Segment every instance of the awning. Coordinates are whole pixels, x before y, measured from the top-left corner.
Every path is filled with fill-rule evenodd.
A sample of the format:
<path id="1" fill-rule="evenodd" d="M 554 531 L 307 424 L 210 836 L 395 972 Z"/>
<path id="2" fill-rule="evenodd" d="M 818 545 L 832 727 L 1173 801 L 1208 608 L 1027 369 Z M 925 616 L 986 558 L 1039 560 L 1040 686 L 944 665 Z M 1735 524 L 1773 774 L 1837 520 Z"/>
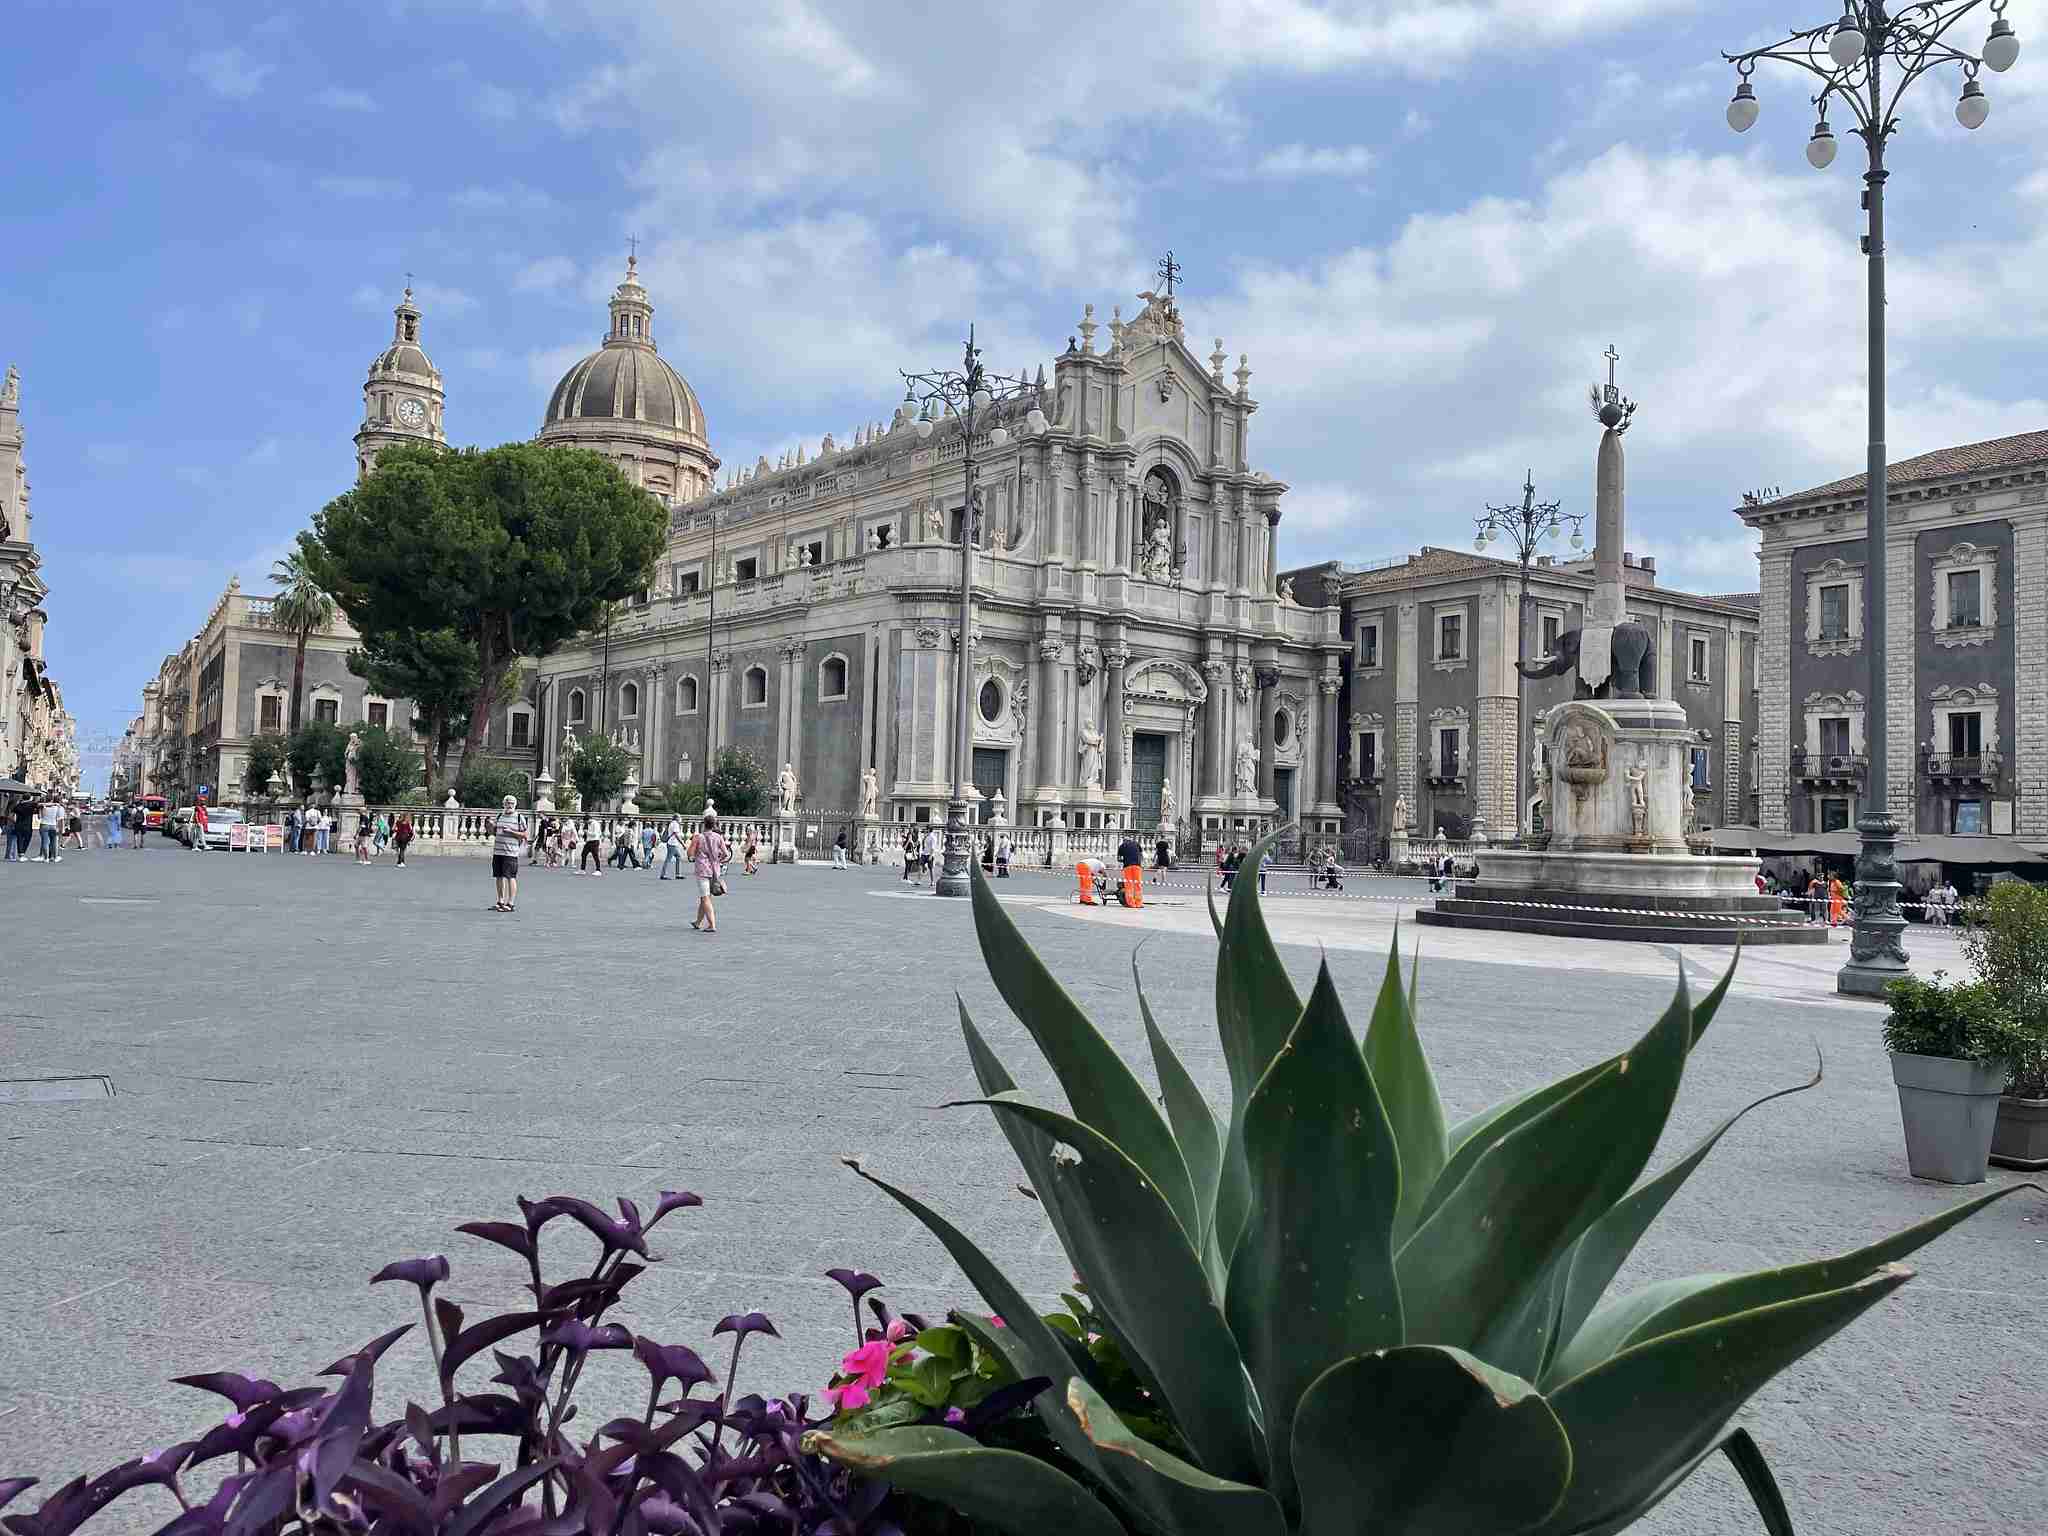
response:
<path id="1" fill-rule="evenodd" d="M 1930 862 L 1989 867 L 2024 867 L 2048 874 L 2048 859 L 2011 837 L 1925 834 L 1900 838 L 1897 855 L 1901 863 Z M 1698 839 L 1717 851 L 1754 853 L 1773 856 L 1820 855 L 1852 859 L 1859 851 L 1859 836 L 1853 831 L 1793 833 L 1764 833 L 1753 827 L 1725 826 L 1699 835 Z"/>
<path id="2" fill-rule="evenodd" d="M 0 778 L 0 794 L 14 794 L 30 792 L 32 787 L 25 783 L 11 778 Z"/>

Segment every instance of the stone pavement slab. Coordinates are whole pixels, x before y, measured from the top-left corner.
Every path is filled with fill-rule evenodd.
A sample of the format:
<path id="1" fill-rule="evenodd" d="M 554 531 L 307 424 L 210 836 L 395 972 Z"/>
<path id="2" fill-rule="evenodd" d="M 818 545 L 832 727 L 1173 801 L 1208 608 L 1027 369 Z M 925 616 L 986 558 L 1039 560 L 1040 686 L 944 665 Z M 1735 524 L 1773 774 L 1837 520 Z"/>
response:
<path id="1" fill-rule="evenodd" d="M 0 1079 L 106 1074 L 112 1097 L 0 1106 L 0 1470 L 61 1479 L 164 1444 L 207 1420 L 207 1400 L 158 1385 L 171 1375 L 228 1368 L 298 1380 L 409 1315 L 409 1296 L 364 1282 L 388 1258 L 445 1251 L 455 1266 L 449 1293 L 470 1309 L 513 1301 L 521 1277 L 509 1255 L 452 1232 L 460 1220 L 511 1218 L 516 1195 L 702 1193 L 706 1206 L 673 1218 L 622 1316 L 642 1331 L 709 1350 L 711 1323 L 729 1310 L 766 1310 L 786 1336 L 749 1349 L 745 1378 L 759 1389 L 815 1388 L 851 1339 L 844 1296 L 821 1272 L 848 1263 L 882 1275 L 895 1305 L 934 1313 L 975 1300 L 953 1265 L 910 1218 L 839 1165 L 856 1155 L 955 1218 L 1034 1295 L 1050 1296 L 1069 1276 L 986 1113 L 935 1107 L 973 1087 L 954 1014 L 956 990 L 1027 1090 L 1051 1081 L 984 975 L 965 904 L 914 894 L 886 869 L 777 868 L 734 883 L 714 938 L 688 930 L 693 889 L 637 873 L 529 872 L 516 915 L 492 914 L 485 866 L 452 860 L 393 866 L 151 850 L 84 854 L 0 873 L 18 961 L 0 1005 Z M 1914 1260 L 1920 1278 L 1766 1391 L 1744 1416 L 1777 1467 L 1801 1530 L 1855 1534 L 2048 1530 L 2042 1447 L 2048 1440 L 2048 1203 L 2022 1194 L 1958 1229 Z M 1828 1068 L 1820 1089 L 1759 1111 L 1723 1142 L 1643 1245 L 1621 1282 L 1791 1260 L 1862 1244 L 1959 1198 L 1908 1178 L 1876 1010 L 1829 997 L 1833 946 L 1797 956 L 1751 954 L 1675 1109 L 1664 1158 L 1754 1096 Z M 1451 1113 L 1462 1114 L 1620 1048 L 1667 1003 L 1678 963 L 1703 985 L 1728 955 L 1434 931 L 1422 936 L 1420 1020 Z M 1121 1050 L 1145 1057 L 1128 971 L 1135 942 L 1160 1023 L 1216 1101 L 1227 1091 L 1213 1026 L 1214 945 L 1198 889 L 1164 889 L 1144 913 L 1074 908 L 1062 884 L 1022 877 L 1001 887 L 1022 927 Z M 1387 881 L 1374 900 L 1274 899 L 1269 918 L 1300 985 L 1325 961 L 1362 1022 L 1397 918 L 1422 885 Z M 1732 1475 L 1712 1463 L 1639 1529 L 1661 1535 L 1755 1530 Z M 431 1372 L 404 1346 L 388 1358 L 387 1389 L 429 1396 Z M 590 1414 L 628 1406 L 634 1372 L 627 1363 L 594 1378 Z M 151 1529 L 168 1516 L 142 1497 L 112 1529 Z M 1942 941 L 1914 931 L 1916 961 Z"/>

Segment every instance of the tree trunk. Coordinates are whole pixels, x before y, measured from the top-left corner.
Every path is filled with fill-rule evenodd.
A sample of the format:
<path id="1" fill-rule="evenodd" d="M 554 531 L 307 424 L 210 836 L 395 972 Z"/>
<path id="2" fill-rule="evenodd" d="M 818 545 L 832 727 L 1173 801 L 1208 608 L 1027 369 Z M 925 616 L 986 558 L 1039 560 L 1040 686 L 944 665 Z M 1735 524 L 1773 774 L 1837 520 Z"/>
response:
<path id="1" fill-rule="evenodd" d="M 464 767 L 478 760 L 488 725 L 491 705 L 496 693 L 501 664 L 497 652 L 494 615 L 482 625 L 478 647 L 480 683 L 472 702 L 464 746 Z"/>
<path id="2" fill-rule="evenodd" d="M 428 786 L 439 787 L 443 782 L 446 750 L 445 710 L 435 709 L 425 717 L 425 749 Z"/>
<path id="3" fill-rule="evenodd" d="M 289 717 L 289 732 L 296 733 L 301 726 L 303 680 L 308 630 L 300 629 L 297 633 L 292 690 Z"/>

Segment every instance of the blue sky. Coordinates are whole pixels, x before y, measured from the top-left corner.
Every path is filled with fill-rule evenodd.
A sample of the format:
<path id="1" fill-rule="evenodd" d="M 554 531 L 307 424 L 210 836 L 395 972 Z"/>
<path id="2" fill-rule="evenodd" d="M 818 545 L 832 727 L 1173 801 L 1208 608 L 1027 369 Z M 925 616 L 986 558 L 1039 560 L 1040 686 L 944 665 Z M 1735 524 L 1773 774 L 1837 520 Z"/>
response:
<path id="1" fill-rule="evenodd" d="M 1864 347 L 1855 143 L 1826 174 L 1806 166 L 1807 93 L 1791 75 L 1759 76 L 1764 118 L 1739 140 L 1721 118 L 1732 80 L 1717 54 L 1828 16 L 1831 6 L 1626 0 L 1206 0 L 987 7 L 756 0 L 740 7 L 653 0 L 367 0 L 344 6 L 14 0 L 0 61 L 11 153 L 0 214 L 0 361 L 20 366 L 37 535 L 53 590 L 47 648 L 86 738 L 119 734 L 161 656 L 189 639 L 231 571 L 250 585 L 350 474 L 362 379 L 410 270 L 458 443 L 530 436 L 555 376 L 598 340 L 629 235 L 638 236 L 661 347 L 703 397 L 716 452 L 734 465 L 888 414 L 897 369 L 947 361 L 972 319 L 996 367 L 1034 367 L 1064 345 L 1086 302 L 1131 311 L 1160 250 L 1178 253 L 1191 340 L 1251 356 L 1256 464 L 1290 484 L 1282 558 L 1366 560 L 1470 538 L 1470 515 L 1535 474 L 1540 494 L 1589 511 L 1596 433 L 1583 397 L 1610 340 L 1642 409 L 1630 440 L 1631 541 L 1673 580 L 1720 592 L 1754 587 L 1750 547 L 1728 510 L 1751 485 L 1805 486 L 1862 467 Z M 1923 80 L 1894 148 L 1890 192 L 1893 455 L 2048 425 L 2040 362 L 2048 317 L 2048 5 L 2013 0 L 2024 52 L 1974 136 L 1953 121 L 1953 71 Z"/>

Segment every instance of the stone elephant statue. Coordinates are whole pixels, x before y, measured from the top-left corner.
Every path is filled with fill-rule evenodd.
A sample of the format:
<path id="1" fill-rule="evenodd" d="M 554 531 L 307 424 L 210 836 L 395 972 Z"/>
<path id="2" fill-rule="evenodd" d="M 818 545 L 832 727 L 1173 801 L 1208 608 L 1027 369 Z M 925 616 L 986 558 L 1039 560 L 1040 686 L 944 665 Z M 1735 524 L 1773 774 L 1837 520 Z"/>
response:
<path id="1" fill-rule="evenodd" d="M 1655 652 L 1648 628 L 1635 622 L 1623 622 L 1612 629 L 1612 661 L 1609 679 L 1597 688 L 1590 688 L 1581 680 L 1576 680 L 1575 697 L 1582 699 L 1625 698 L 1650 698 L 1655 696 Z M 1555 654 L 1540 664 L 1516 664 L 1524 678 L 1542 679 L 1576 672 L 1580 656 L 1581 630 L 1574 628 L 1562 632 L 1557 638 Z"/>

